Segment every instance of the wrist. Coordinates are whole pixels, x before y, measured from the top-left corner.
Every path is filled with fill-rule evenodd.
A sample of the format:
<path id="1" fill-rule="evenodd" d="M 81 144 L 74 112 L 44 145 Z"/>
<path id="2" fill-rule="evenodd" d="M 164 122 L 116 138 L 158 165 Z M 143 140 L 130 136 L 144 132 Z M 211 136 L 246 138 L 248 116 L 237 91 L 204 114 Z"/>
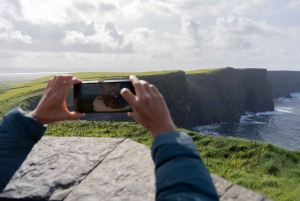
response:
<path id="1" fill-rule="evenodd" d="M 31 117 L 42 125 L 44 125 L 48 123 L 48 122 L 38 115 L 37 115 L 35 111 L 30 112 L 29 114 Z"/>
<path id="2" fill-rule="evenodd" d="M 174 126 L 173 122 L 171 122 L 166 124 L 160 125 L 156 125 L 155 128 L 150 131 L 153 137 L 154 138 L 161 134 L 172 131 L 175 131 L 175 124 Z"/>

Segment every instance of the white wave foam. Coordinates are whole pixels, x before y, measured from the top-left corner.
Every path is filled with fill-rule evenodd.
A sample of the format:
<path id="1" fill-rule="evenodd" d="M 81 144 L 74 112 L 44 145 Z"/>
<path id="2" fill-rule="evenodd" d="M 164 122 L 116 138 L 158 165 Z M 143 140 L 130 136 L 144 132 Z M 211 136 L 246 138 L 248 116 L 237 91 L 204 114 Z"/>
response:
<path id="1" fill-rule="evenodd" d="M 207 125 L 194 127 L 193 129 L 198 132 L 201 133 L 214 136 L 220 137 L 221 135 L 217 132 L 213 131 L 215 130 L 219 128 L 220 128 L 220 124 L 213 124 L 211 125 Z"/>
<path id="2" fill-rule="evenodd" d="M 292 102 L 292 99 L 290 98 L 276 98 L 278 99 L 274 99 L 274 101 L 283 102 L 289 102 L 287 103 Z"/>
<path id="3" fill-rule="evenodd" d="M 292 113 L 293 108 L 287 107 L 275 107 L 275 111 L 283 113 Z"/>
<path id="4" fill-rule="evenodd" d="M 276 110 L 274 111 L 270 111 L 264 112 L 256 113 L 256 116 L 259 116 L 257 117 L 262 116 L 269 116 L 278 115 L 282 115 L 282 112 Z"/>
<path id="5" fill-rule="evenodd" d="M 300 93 L 291 93 L 292 98 L 300 99 Z"/>
<path id="6" fill-rule="evenodd" d="M 240 122 L 241 123 L 248 123 L 253 120 L 250 119 L 253 118 L 255 115 L 255 113 L 250 112 L 246 112 L 246 114 L 242 116 L 241 115 Z"/>
<path id="7" fill-rule="evenodd" d="M 245 124 L 266 124 L 263 122 L 261 122 L 251 119 L 257 115 L 255 114 L 249 114 L 251 115 L 247 114 L 249 115 L 243 115 L 240 119 L 240 123 Z"/>
<path id="8" fill-rule="evenodd" d="M 246 114 L 242 116 L 241 117 L 239 122 L 243 124 L 262 124 L 260 125 L 266 124 L 266 123 L 258 121 L 257 120 L 258 117 L 269 116 L 278 115 L 282 115 L 283 113 L 283 112 L 275 110 L 276 111 L 272 111 L 262 112 L 258 113 L 246 112 Z"/>
<path id="9" fill-rule="evenodd" d="M 297 93 L 290 93 L 290 94 L 292 98 L 285 98 L 283 97 L 279 98 L 275 98 L 274 101 L 283 102 L 292 102 L 296 100 L 300 100 L 300 93 L 299 92 Z"/>
<path id="10" fill-rule="evenodd" d="M 267 123 L 256 121 L 252 121 L 251 124 L 258 124 L 263 125 Z"/>

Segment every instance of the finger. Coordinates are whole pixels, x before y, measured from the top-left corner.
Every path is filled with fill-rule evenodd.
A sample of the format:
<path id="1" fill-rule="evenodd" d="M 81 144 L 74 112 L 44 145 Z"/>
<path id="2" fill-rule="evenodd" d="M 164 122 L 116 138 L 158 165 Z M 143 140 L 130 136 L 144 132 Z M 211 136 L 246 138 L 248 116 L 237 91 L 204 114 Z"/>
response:
<path id="1" fill-rule="evenodd" d="M 140 81 L 136 76 L 132 75 L 131 74 L 129 78 L 133 85 L 135 89 L 136 95 L 139 96 L 143 96 L 145 92 L 142 85 Z"/>
<path id="2" fill-rule="evenodd" d="M 76 84 L 80 84 L 82 81 L 82 80 L 75 77 L 72 78 L 72 79 L 65 82 L 66 86 L 65 84 L 65 87 L 69 88 L 74 85 Z"/>
<path id="3" fill-rule="evenodd" d="M 78 84 L 82 82 L 83 81 L 77 78 L 72 78 L 72 79 L 66 82 L 63 86 L 62 90 L 65 96 L 67 96 L 69 92 L 71 87 L 76 84 Z"/>
<path id="4" fill-rule="evenodd" d="M 50 80 L 49 78 L 47 85 L 46 90 L 50 88 L 52 84 L 53 80 L 53 78 L 51 78 Z"/>
<path id="5" fill-rule="evenodd" d="M 135 100 L 135 95 L 128 89 L 127 88 L 123 88 L 120 93 L 125 100 L 130 104 L 128 105 L 132 105 L 131 106 L 135 104 L 136 98 Z"/>
<path id="6" fill-rule="evenodd" d="M 152 92 L 156 95 L 161 95 L 161 94 L 157 88 L 156 87 L 156 86 L 151 84 L 150 87 Z"/>
<path id="7" fill-rule="evenodd" d="M 58 90 L 64 83 L 70 80 L 72 80 L 73 76 L 71 75 L 56 75 L 53 82 L 53 88 L 54 90 Z"/>
<path id="8" fill-rule="evenodd" d="M 149 94 L 151 93 L 151 91 L 150 86 L 148 82 L 143 80 L 140 80 L 141 83 L 145 91 Z"/>

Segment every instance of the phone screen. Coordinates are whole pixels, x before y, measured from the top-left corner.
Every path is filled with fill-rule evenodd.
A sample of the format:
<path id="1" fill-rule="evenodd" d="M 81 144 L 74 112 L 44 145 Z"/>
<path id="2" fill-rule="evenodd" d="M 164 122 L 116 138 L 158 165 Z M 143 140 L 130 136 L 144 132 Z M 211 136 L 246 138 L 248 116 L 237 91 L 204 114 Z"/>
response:
<path id="1" fill-rule="evenodd" d="M 92 82 L 83 82 L 80 84 L 74 85 L 74 101 L 75 111 L 83 113 L 111 112 L 123 112 L 132 111 L 131 106 L 127 102 L 121 95 L 120 92 L 122 88 L 128 88 L 134 95 L 135 93 L 134 88 L 132 84 L 129 80 L 122 80 L 120 81 L 114 81 Z"/>

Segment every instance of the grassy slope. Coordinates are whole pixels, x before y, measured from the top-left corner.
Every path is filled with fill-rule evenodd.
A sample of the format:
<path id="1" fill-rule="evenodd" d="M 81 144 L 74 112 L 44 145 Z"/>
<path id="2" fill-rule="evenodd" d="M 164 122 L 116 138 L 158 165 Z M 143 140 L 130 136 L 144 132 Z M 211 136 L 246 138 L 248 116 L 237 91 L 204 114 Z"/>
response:
<path id="1" fill-rule="evenodd" d="M 32 81 L 26 82 L 20 84 L 8 85 L 7 86 L 3 83 L 0 84 L 0 86 L 3 90 L 4 87 L 11 89 L 2 93 L 0 97 L 0 101 L 6 100 L 25 94 L 35 91 L 37 91 L 45 88 L 47 81 L 53 76 L 45 76 L 47 77 L 40 78 Z M 177 72 L 175 71 L 154 71 L 152 72 L 143 72 L 129 73 L 131 72 L 126 73 L 122 73 L 102 72 L 89 72 L 77 73 L 73 73 L 74 76 L 84 80 L 97 80 L 106 79 L 123 78 L 127 77 L 132 74 L 139 76 L 152 75 L 165 74 L 173 72 Z"/>
<path id="2" fill-rule="evenodd" d="M 46 86 L 47 82 L 52 76 L 47 76 L 42 78 L 36 79 L 28 82 L 18 83 L 6 83 L 0 82 L 0 120 L 2 116 L 12 108 L 16 106 L 21 106 L 22 108 L 26 108 L 30 105 L 32 100 L 41 97 Z M 178 71 L 154 71 L 152 72 L 128 72 L 124 73 L 120 72 L 91 72 L 73 73 L 73 76 L 77 77 L 83 80 L 96 80 L 113 79 L 126 78 L 130 75 L 133 74 L 137 76 L 157 75 L 162 74 L 166 74 Z"/>
<path id="3" fill-rule="evenodd" d="M 217 68 L 213 68 L 211 69 L 200 69 L 188 71 L 185 71 L 186 74 L 195 74 L 206 73 L 210 73 L 214 71 L 221 70 L 223 69 Z"/>
<path id="4" fill-rule="evenodd" d="M 265 194 L 269 197 L 278 200 L 300 200 L 300 151 L 290 151 L 282 149 L 270 144 L 234 138 L 214 138 L 184 130 L 190 134 L 202 156 L 204 162 L 211 172 L 219 175 L 235 183 Z M 134 123 L 120 123 L 106 122 L 84 121 L 62 122 L 50 125 L 45 135 L 58 136 L 79 136 L 102 137 L 125 137 L 144 144 L 149 147 L 152 145 L 152 139 L 149 133 L 139 125 Z M 24 83 L 14 83 L 6 84 L 0 83 L 0 106 L 1 116 L 11 108 L 19 104 L 26 109 L 32 100 L 41 96 L 49 76 Z M 85 80 L 100 79 L 121 77 L 125 77 L 132 73 L 75 73 L 74 75 Z M 133 73 L 139 76 L 155 74 L 169 73 L 169 71 L 157 72 Z M 204 73 L 211 72 L 211 69 L 189 72 L 192 73 Z"/>
<path id="5" fill-rule="evenodd" d="M 271 144 L 235 138 L 216 138 L 182 129 L 177 130 L 184 131 L 190 134 L 202 156 L 204 162 L 210 171 L 223 177 L 235 183 L 262 193 L 273 199 L 280 201 L 291 200 L 295 201 L 300 200 L 300 153 L 296 151 L 289 151 L 275 146 Z M 137 124 L 128 122 L 115 123 L 115 122 L 78 121 L 76 121 L 78 122 L 61 122 L 50 125 L 45 135 L 56 136 L 73 136 L 96 137 L 126 137 L 150 147 L 153 140 L 149 132 Z"/>

